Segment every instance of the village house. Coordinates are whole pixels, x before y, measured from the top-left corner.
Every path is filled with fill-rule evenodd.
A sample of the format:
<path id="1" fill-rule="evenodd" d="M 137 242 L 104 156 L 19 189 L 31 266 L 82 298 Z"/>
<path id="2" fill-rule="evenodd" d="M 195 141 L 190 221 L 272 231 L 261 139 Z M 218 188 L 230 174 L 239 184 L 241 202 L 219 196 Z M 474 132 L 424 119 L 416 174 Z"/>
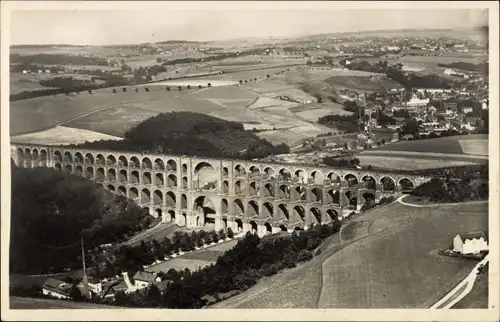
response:
<path id="1" fill-rule="evenodd" d="M 481 230 L 477 232 L 467 233 L 460 233 L 455 236 L 453 240 L 453 251 L 458 252 L 462 254 L 476 254 L 482 251 L 488 251 L 488 243 L 487 238 Z"/>
<path id="2" fill-rule="evenodd" d="M 60 299 L 72 299 L 72 291 L 75 285 L 56 279 L 52 278 L 48 278 L 42 286 L 42 293 L 48 296 Z"/>

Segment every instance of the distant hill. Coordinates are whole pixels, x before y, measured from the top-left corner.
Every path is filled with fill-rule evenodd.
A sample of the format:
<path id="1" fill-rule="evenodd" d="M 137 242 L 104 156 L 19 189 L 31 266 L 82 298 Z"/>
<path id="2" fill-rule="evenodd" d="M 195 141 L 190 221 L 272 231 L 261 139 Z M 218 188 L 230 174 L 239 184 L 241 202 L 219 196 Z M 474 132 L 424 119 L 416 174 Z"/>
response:
<path id="1" fill-rule="evenodd" d="M 70 147 L 141 152 L 145 150 L 156 151 L 167 154 L 183 155 L 203 157 L 244 159 L 262 158 L 269 155 L 289 152 L 289 147 L 284 144 L 275 146 L 251 132 L 245 130 L 241 123 L 227 121 L 201 113 L 183 112 L 171 112 L 157 115 L 144 121 L 125 133 L 125 139 L 120 141 L 105 140 L 85 143 L 77 145 L 71 145 Z"/>
<path id="2" fill-rule="evenodd" d="M 177 44 L 201 44 L 201 42 L 196 41 L 178 40 L 166 40 L 168 41 L 155 42 L 155 44 L 168 44 L 172 45 Z"/>

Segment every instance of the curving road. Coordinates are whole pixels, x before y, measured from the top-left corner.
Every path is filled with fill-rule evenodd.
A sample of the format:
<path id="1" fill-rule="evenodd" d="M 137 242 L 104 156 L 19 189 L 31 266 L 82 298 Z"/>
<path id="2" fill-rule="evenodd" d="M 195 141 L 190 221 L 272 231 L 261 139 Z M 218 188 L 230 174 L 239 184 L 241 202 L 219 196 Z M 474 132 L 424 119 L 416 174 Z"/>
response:
<path id="1" fill-rule="evenodd" d="M 470 293 L 473 287 L 479 272 L 479 267 L 486 264 L 489 260 L 488 255 L 486 255 L 484 259 L 477 264 L 472 270 L 467 277 L 464 278 L 459 284 L 436 303 L 429 308 L 432 309 L 449 309 L 451 308 L 468 294 Z"/>

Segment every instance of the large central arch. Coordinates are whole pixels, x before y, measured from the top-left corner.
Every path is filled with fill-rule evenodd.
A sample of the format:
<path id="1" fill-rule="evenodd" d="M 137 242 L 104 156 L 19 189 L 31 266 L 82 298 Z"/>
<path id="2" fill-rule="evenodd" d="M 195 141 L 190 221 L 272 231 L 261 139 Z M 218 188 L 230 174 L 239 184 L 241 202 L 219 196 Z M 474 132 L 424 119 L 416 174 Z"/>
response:
<path id="1" fill-rule="evenodd" d="M 193 210 L 197 212 L 198 214 L 196 226 L 200 227 L 209 226 L 213 228 L 215 227 L 215 220 L 216 208 L 214 203 L 209 197 L 205 196 L 198 196 L 194 201 Z"/>
<path id="2" fill-rule="evenodd" d="M 202 161 L 195 166 L 194 171 L 194 179 L 198 181 L 198 185 L 200 189 L 207 190 L 212 190 L 216 188 L 218 183 L 219 175 L 216 171 L 214 167 L 209 162 Z"/>

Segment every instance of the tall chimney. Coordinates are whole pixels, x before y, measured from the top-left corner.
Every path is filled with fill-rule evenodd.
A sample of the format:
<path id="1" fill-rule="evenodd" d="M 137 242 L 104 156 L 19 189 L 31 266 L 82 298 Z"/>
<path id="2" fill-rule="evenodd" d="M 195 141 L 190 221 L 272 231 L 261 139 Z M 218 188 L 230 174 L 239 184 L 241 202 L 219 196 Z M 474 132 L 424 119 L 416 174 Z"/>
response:
<path id="1" fill-rule="evenodd" d="M 84 295 L 89 298 L 91 297 L 90 291 L 88 283 L 88 278 L 86 272 L 85 253 L 84 246 L 84 242 L 83 237 L 82 235 L 81 240 L 82 256 L 83 276 L 82 280 L 83 288 Z"/>

